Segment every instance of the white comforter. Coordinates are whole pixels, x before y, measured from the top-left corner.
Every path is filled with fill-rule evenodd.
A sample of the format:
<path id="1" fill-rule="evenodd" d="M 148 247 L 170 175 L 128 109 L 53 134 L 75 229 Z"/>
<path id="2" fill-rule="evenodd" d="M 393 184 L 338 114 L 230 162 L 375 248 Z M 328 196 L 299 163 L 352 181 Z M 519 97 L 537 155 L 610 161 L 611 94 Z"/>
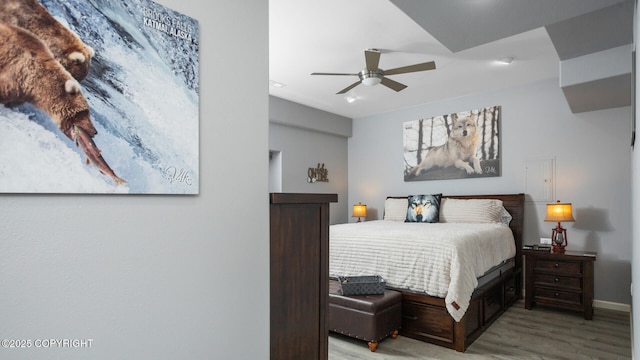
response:
<path id="1" fill-rule="evenodd" d="M 444 298 L 448 311 L 455 321 L 460 321 L 468 307 L 471 296 L 478 283 L 477 278 L 504 260 L 515 256 L 515 246 L 512 232 L 509 227 L 499 224 L 435 223 L 431 224 L 419 223 L 409 223 L 381 220 L 360 223 L 342 224 L 330 226 L 330 276 L 382 275 L 389 287 L 410 290 Z"/>

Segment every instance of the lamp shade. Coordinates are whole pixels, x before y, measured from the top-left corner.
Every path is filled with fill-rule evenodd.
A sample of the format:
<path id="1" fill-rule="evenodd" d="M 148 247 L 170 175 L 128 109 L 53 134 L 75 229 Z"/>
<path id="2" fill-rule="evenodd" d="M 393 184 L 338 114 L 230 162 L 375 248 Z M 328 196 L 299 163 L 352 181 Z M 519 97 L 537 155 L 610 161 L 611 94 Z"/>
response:
<path id="1" fill-rule="evenodd" d="M 574 222 L 575 220 L 572 214 L 572 203 L 561 203 L 559 200 L 557 203 L 547 204 L 546 211 L 546 216 L 544 220 L 546 222 Z"/>
<path id="2" fill-rule="evenodd" d="M 366 217 L 366 205 L 359 203 L 353 205 L 353 213 L 352 217 Z"/>

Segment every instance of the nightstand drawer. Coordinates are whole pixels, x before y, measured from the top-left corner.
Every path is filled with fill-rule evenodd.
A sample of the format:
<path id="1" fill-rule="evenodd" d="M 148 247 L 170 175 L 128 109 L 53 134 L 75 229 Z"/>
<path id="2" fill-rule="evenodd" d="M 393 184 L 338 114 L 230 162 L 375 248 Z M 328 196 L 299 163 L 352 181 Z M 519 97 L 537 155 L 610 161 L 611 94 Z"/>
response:
<path id="1" fill-rule="evenodd" d="M 536 262 L 535 270 L 558 271 L 556 272 L 582 274 L 582 262 L 564 261 L 552 261 L 540 260 Z"/>
<path id="2" fill-rule="evenodd" d="M 545 274 L 535 273 L 534 278 L 534 285 L 541 285 L 557 287 L 565 289 L 574 289 L 580 291 L 582 288 L 582 277 L 572 277 L 550 274 Z"/>
<path id="3" fill-rule="evenodd" d="M 560 301 L 577 305 L 582 305 L 582 293 L 571 292 L 558 290 L 553 289 L 541 288 L 536 287 L 535 292 L 535 300 L 542 302 L 545 300 L 551 300 L 555 302 Z"/>

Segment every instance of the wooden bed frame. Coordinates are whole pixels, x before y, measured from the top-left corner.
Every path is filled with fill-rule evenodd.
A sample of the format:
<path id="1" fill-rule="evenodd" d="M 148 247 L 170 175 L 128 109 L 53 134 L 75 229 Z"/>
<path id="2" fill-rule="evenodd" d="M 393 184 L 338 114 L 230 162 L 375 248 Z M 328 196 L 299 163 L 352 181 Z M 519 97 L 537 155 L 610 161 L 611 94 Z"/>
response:
<path id="1" fill-rule="evenodd" d="M 464 352 L 470 344 L 478 338 L 501 314 L 521 297 L 522 281 L 522 258 L 524 207 L 525 194 L 490 195 L 444 196 L 442 198 L 471 199 L 500 199 L 513 218 L 509 226 L 513 231 L 516 250 L 515 263 L 513 267 L 503 270 L 498 270 L 497 276 L 474 291 L 469 307 L 464 316 L 459 322 L 455 322 L 447 311 L 444 299 L 410 291 L 402 291 L 402 327 L 400 331 L 401 335 Z"/>

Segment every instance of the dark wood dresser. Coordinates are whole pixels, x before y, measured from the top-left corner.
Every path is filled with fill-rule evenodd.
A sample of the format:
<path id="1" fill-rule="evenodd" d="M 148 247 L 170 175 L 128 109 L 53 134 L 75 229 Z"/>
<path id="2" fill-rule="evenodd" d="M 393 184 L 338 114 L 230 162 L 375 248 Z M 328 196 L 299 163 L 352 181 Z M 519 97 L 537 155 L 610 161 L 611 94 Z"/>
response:
<path id="1" fill-rule="evenodd" d="M 564 253 L 545 252 L 530 250 L 523 250 L 525 262 L 525 308 L 530 309 L 536 304 L 583 312 L 585 319 L 589 320 L 593 319 L 594 275 L 594 263 L 596 259 L 596 252 L 568 251 Z"/>
<path id="2" fill-rule="evenodd" d="M 337 201 L 337 194 L 314 194 L 270 193 L 270 360 L 328 360 L 328 339 L 327 310 L 329 281 L 328 276 L 329 203 Z"/>

